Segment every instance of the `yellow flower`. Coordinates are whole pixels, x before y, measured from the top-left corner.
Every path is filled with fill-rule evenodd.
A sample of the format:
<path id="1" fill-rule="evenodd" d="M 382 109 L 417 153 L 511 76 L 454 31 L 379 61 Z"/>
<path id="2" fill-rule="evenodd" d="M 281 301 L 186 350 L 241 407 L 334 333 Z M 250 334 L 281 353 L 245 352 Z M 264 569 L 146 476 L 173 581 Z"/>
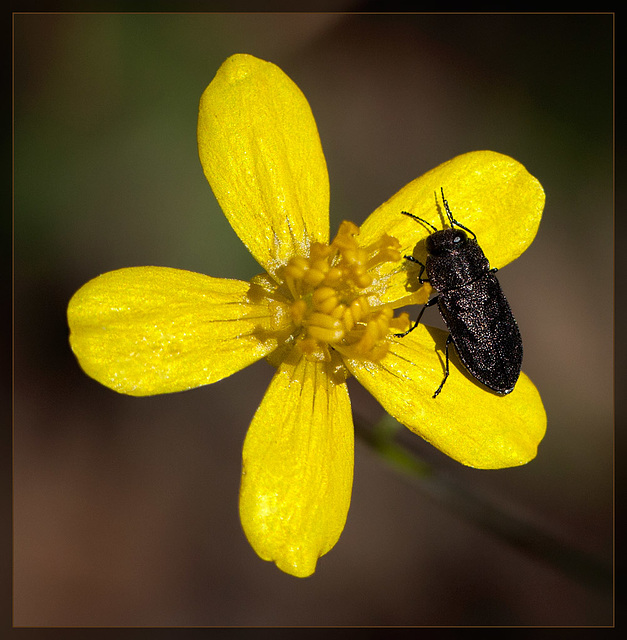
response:
<path id="1" fill-rule="evenodd" d="M 462 464 L 486 469 L 522 465 L 534 457 L 547 425 L 538 390 L 523 372 L 512 394 L 499 397 L 471 379 L 452 352 L 450 377 L 438 399 L 431 398 L 443 375 L 442 353 L 447 333 L 421 325 L 403 339 L 393 336 L 410 326 L 407 314 L 394 317 L 394 308 L 426 302 L 431 292 L 429 285 L 419 287 L 415 267 L 402 258 L 427 236 L 426 228 L 400 213 L 407 210 L 442 228 L 434 193 L 443 187 L 456 217 L 475 232 L 492 266 L 500 268 L 520 255 L 536 235 L 544 204 L 543 187 L 516 160 L 487 150 L 460 155 L 413 181 L 375 211 L 360 228 L 346 221 L 329 243 L 329 182 L 317 129 L 307 101 L 295 84 L 277 67 L 248 55 L 235 55 L 226 60 L 201 98 L 198 128 L 199 154 L 206 176 L 229 222 L 265 272 L 248 282 L 216 278 L 180 270 L 157 267 L 129 268 L 103 274 L 83 286 L 68 304 L 71 346 L 86 374 L 118 392 L 139 396 L 179 391 L 215 382 L 266 356 L 278 369 L 251 423 L 244 445 L 240 505 L 241 521 L 248 540 L 261 558 L 274 561 L 281 570 L 301 578 L 314 572 L 317 559 L 333 547 L 343 530 L 350 502 L 353 471 L 353 422 L 345 378 L 353 374 L 396 419 Z"/>

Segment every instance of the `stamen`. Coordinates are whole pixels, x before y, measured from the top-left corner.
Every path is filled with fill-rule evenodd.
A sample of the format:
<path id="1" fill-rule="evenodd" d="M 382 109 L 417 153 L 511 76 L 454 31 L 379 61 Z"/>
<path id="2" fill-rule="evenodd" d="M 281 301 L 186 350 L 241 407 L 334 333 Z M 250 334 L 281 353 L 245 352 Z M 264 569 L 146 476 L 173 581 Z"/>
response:
<path id="1" fill-rule="evenodd" d="M 311 245 L 309 257 L 295 256 L 285 266 L 281 274 L 286 288 L 284 295 L 293 301 L 271 305 L 272 314 L 271 327 L 284 332 L 290 322 L 292 327 L 285 345 L 292 344 L 310 359 L 317 361 L 332 361 L 332 349 L 347 357 L 371 360 L 380 360 L 389 350 L 389 334 L 408 330 L 410 323 L 407 313 L 395 318 L 391 306 L 373 306 L 365 292 L 375 281 L 377 266 L 387 262 L 401 261 L 400 244 L 396 238 L 384 235 L 369 246 L 363 247 L 357 243 L 359 227 L 345 220 L 339 227 L 337 235 L 329 245 L 316 242 Z"/>

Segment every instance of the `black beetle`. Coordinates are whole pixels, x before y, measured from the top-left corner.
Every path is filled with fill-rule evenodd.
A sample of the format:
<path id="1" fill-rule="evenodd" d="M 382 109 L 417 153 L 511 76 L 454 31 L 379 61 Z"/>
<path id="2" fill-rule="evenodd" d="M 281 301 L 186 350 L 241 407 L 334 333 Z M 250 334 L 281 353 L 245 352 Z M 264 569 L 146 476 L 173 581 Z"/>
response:
<path id="1" fill-rule="evenodd" d="M 436 303 L 446 325 L 450 332 L 445 345 L 446 364 L 444 378 L 432 398 L 439 394 L 449 374 L 449 345 L 452 341 L 462 362 L 473 377 L 498 394 L 505 395 L 513 390 L 520 374 L 523 353 L 521 336 L 515 319 L 497 278 L 494 274 L 498 269 L 491 268 L 472 231 L 454 219 L 441 187 L 443 205 L 451 228 L 439 230 L 425 220 L 405 211 L 401 213 L 429 226 L 434 231 L 426 238 L 427 258 L 425 265 L 412 256 L 404 256 L 407 260 L 420 265 L 419 283 L 429 282 L 437 292 L 422 308 L 415 322 L 409 330 L 396 336 L 402 337 L 411 332 L 418 324 L 426 308 Z M 426 269 L 428 279 L 421 278 Z M 474 237 L 469 238 L 466 231 Z"/>

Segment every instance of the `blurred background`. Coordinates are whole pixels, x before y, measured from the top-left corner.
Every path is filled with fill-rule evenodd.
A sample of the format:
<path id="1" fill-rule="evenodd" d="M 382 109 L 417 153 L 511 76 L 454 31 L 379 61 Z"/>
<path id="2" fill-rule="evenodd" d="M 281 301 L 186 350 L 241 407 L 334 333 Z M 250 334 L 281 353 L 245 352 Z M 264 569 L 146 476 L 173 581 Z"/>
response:
<path id="1" fill-rule="evenodd" d="M 258 559 L 242 533 L 237 512 L 241 448 L 250 421 L 273 372 L 264 361 L 214 385 L 182 393 L 142 399 L 118 395 L 83 375 L 69 348 L 65 312 L 70 297 L 85 282 L 103 272 L 133 265 L 162 265 L 246 280 L 260 271 L 222 215 L 198 162 L 195 133 L 199 98 L 226 56 L 247 52 L 278 64 L 305 92 L 316 118 L 330 172 L 332 234 L 344 218 L 358 223 L 409 181 L 459 153 L 486 148 L 513 156 L 541 181 L 548 196 L 543 220 L 534 245 L 498 275 L 519 322 L 525 345 L 524 369 L 542 393 L 549 427 L 536 460 L 516 470 L 480 471 L 459 466 L 407 431 L 398 435 L 456 483 L 536 524 L 562 542 L 611 566 L 613 535 L 613 15 L 243 13 L 239 14 L 14 14 L 14 624 L 18 626 L 497 625 L 610 625 L 613 618 L 611 585 L 573 577 L 501 540 L 394 470 L 364 443 L 357 440 L 353 497 L 345 532 L 311 578 L 299 580 Z M 354 412 L 376 422 L 383 411 L 357 384 L 350 384 Z"/>

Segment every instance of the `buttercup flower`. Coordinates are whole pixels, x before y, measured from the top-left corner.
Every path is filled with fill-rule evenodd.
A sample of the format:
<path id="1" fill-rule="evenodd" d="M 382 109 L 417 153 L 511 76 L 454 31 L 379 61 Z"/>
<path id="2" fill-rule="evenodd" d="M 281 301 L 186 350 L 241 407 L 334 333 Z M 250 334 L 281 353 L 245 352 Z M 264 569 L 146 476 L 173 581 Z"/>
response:
<path id="1" fill-rule="evenodd" d="M 258 555 L 299 578 L 313 574 L 318 558 L 334 547 L 344 527 L 350 502 L 353 472 L 353 425 L 346 378 L 353 374 L 398 421 L 462 464 L 487 469 L 521 465 L 533 459 L 546 428 L 546 416 L 537 389 L 523 372 L 512 394 L 498 397 L 470 377 L 451 350 L 450 376 L 437 400 L 431 397 L 442 378 L 446 332 L 421 325 L 403 339 L 394 336 L 411 326 L 407 314 L 395 315 L 395 310 L 409 304 L 423 304 L 431 293 L 430 285 L 419 286 L 416 267 L 402 257 L 412 253 L 424 263 L 424 241 L 429 231 L 400 212 L 409 211 L 442 228 L 445 219 L 434 195 L 442 186 L 456 218 L 473 230 L 493 267 L 501 268 L 519 256 L 535 237 L 544 205 L 543 187 L 517 161 L 495 152 L 479 151 L 458 156 L 408 184 L 373 213 L 360 228 L 345 221 L 329 243 L 329 181 L 318 132 L 307 101 L 295 84 L 276 66 L 248 55 L 235 55 L 226 60 L 201 98 L 198 127 L 199 153 L 204 172 L 227 219 L 265 272 L 246 283 L 162 267 L 129 268 L 106 273 L 85 284 L 72 298 L 68 310 L 71 346 L 85 372 L 114 391 L 138 396 L 179 391 L 218 381 L 265 357 L 278 368 L 247 432 L 243 451 L 240 514 L 244 532 Z"/>

